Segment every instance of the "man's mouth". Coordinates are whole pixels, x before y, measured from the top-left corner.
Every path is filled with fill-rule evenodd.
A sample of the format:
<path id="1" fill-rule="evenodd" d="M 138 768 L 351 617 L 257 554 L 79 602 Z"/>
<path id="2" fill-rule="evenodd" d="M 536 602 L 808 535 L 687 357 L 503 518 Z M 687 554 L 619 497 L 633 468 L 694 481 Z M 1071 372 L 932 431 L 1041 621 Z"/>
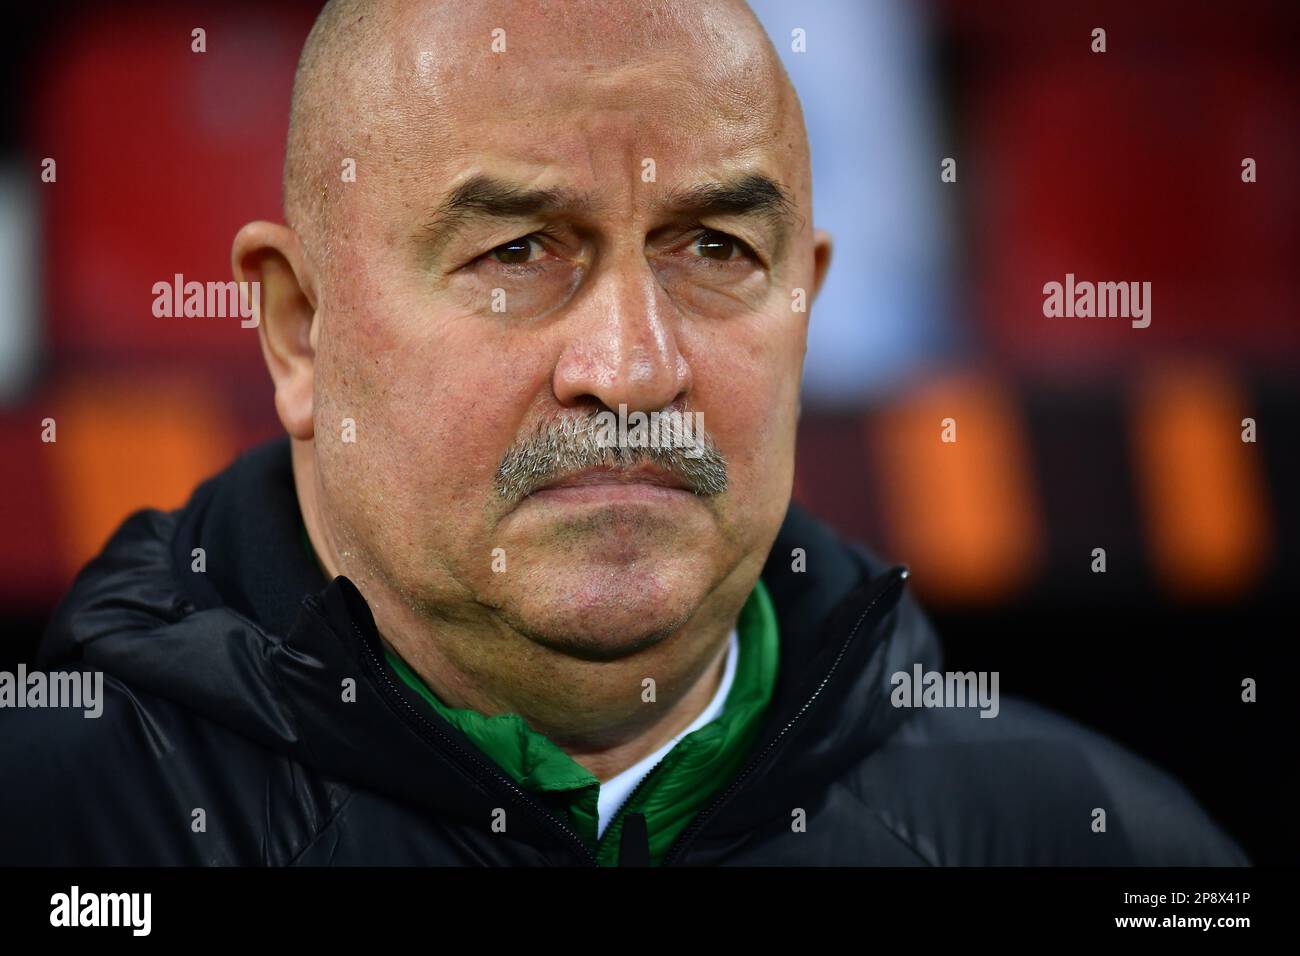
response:
<path id="1" fill-rule="evenodd" d="M 625 468 L 595 467 L 582 469 L 557 476 L 534 490 L 526 497 L 546 501 L 580 503 L 584 502 L 641 501 L 671 501 L 695 496 L 689 484 L 676 474 L 651 462 Z"/>

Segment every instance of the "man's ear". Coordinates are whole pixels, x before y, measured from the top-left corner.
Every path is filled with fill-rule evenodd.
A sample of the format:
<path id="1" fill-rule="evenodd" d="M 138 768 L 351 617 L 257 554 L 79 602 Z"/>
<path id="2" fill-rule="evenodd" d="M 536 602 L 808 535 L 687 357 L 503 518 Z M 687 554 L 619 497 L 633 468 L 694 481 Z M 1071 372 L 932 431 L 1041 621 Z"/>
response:
<path id="1" fill-rule="evenodd" d="M 824 230 L 816 229 L 814 233 L 814 286 L 812 298 L 815 299 L 822 286 L 832 258 L 832 236 Z"/>
<path id="2" fill-rule="evenodd" d="M 298 237 L 288 226 L 257 220 L 244 226 L 235 237 L 232 252 L 232 264 L 236 280 L 240 282 L 257 282 L 260 286 L 259 335 L 265 360 L 274 383 L 277 414 L 289 435 L 299 441 L 313 438 L 313 397 L 315 345 L 318 332 L 314 330 L 318 300 L 315 278 Z"/>

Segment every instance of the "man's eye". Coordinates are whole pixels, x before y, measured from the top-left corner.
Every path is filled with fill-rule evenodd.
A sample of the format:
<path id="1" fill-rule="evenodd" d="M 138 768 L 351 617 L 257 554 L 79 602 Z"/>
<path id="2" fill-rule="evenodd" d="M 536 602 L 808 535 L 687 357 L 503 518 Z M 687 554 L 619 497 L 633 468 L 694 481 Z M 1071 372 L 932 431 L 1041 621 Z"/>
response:
<path id="1" fill-rule="evenodd" d="M 533 237 L 526 236 L 497 246 L 488 253 L 494 260 L 502 264 L 522 264 L 530 261 L 535 246 L 539 245 Z"/>
<path id="2" fill-rule="evenodd" d="M 736 238 L 721 232 L 707 230 L 699 235 L 692 247 L 700 257 L 723 261 L 729 260 L 738 255 L 752 255 L 746 245 Z"/>

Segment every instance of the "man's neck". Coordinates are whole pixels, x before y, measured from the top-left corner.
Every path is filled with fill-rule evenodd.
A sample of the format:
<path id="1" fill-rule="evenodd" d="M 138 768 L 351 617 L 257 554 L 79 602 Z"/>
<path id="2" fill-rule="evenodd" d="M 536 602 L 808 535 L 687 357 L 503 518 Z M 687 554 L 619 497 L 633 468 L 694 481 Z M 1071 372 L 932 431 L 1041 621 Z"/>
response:
<path id="1" fill-rule="evenodd" d="M 729 633 L 724 639 L 716 657 L 682 698 L 665 710 L 663 717 L 638 736 L 605 748 L 588 748 L 579 743 L 567 745 L 561 741 L 556 741 L 574 760 L 588 770 L 602 782 L 607 781 L 656 751 L 690 725 L 710 704 L 722 681 L 730 639 Z"/>
<path id="2" fill-rule="evenodd" d="M 504 713 L 519 713 L 533 730 L 544 735 L 603 783 L 660 748 L 692 723 L 708 707 L 722 680 L 732 625 L 725 625 L 708 643 L 704 658 L 693 670 L 661 653 L 658 664 L 638 660 L 596 663 L 576 660 L 543 648 L 541 654 L 526 653 L 514 659 L 524 661 L 522 673 L 497 669 L 491 678 L 470 676 L 442 647 L 450 640 L 462 645 L 479 641 L 449 634 L 446 623 L 437 623 L 437 640 L 425 628 L 405 629 L 381 622 L 382 610 L 375 619 L 387 643 L 447 707 L 470 709 L 489 716 Z M 664 639 L 687 645 L 685 633 Z M 535 646 L 525 642 L 523 649 L 531 653 Z M 696 635 L 688 645 L 700 646 Z"/>

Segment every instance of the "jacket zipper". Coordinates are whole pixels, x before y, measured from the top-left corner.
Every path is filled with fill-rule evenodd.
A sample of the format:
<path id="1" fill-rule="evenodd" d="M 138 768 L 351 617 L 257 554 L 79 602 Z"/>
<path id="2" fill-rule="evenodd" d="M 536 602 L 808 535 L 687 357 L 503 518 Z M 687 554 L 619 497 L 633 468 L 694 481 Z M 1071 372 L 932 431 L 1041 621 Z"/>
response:
<path id="1" fill-rule="evenodd" d="M 901 592 L 903 584 L 910 572 L 905 568 L 896 568 L 891 571 L 892 579 L 871 601 L 861 614 L 841 646 L 830 667 L 810 697 L 779 731 L 745 767 L 726 789 L 682 831 L 662 859 L 661 865 L 667 866 L 676 860 L 713 815 L 768 758 L 776 747 L 799 722 L 817 700 L 835 673 L 866 619 L 887 595 Z"/>
<path id="2" fill-rule="evenodd" d="M 658 774 L 669 757 L 666 753 L 664 758 L 659 761 L 641 780 L 629 794 L 604 830 L 604 835 L 600 841 L 603 845 L 604 839 L 614 833 L 615 826 L 630 810 L 636 798 Z"/>
<path id="3" fill-rule="evenodd" d="M 447 748 L 455 752 L 474 766 L 484 775 L 511 793 L 547 825 L 561 834 L 573 845 L 588 864 L 594 866 L 598 865 L 596 857 L 583 838 L 556 816 L 534 800 L 511 779 L 507 775 L 488 765 L 474 754 L 466 750 L 448 735 L 430 722 L 424 715 L 410 706 L 386 671 L 370 644 L 353 620 L 352 627 L 374 668 L 381 678 L 392 696 L 412 714 L 424 729 L 431 733 Z"/>

